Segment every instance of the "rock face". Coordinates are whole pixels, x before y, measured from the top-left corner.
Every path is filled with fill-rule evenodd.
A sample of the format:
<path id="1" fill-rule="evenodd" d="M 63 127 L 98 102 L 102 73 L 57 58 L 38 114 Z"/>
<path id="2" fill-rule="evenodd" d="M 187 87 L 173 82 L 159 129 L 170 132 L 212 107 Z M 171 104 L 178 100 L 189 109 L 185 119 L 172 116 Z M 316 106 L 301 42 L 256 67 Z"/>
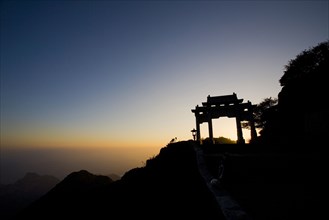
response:
<path id="1" fill-rule="evenodd" d="M 14 216 L 18 212 L 34 201 L 38 199 L 45 194 L 57 184 L 61 181 L 55 177 L 48 175 L 41 175 L 34 173 L 27 173 L 24 177 L 13 184 L 3 185 L 0 186 L 0 213 L 1 219 L 8 219 Z"/>

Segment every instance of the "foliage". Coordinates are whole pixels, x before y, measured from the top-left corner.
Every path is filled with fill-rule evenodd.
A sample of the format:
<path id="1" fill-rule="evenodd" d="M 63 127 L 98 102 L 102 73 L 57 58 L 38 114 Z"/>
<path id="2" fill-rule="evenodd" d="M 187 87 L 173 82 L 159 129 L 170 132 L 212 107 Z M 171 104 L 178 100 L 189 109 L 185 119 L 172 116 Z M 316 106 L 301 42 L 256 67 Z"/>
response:
<path id="1" fill-rule="evenodd" d="M 214 144 L 236 144 L 236 141 L 234 140 L 232 140 L 228 138 L 223 137 L 219 137 L 217 138 L 213 138 L 214 142 Z M 202 139 L 202 142 L 205 143 L 209 143 L 210 141 L 210 139 L 208 138 Z"/>
<path id="2" fill-rule="evenodd" d="M 329 63 L 328 64 L 329 56 L 329 40 L 324 42 L 320 43 L 316 46 L 302 52 L 296 56 L 296 58 L 289 61 L 285 68 L 284 74 L 279 81 L 282 87 L 293 83 L 299 82 L 301 79 L 312 78 L 316 78 L 324 75 L 328 73 L 328 69 Z"/>
<path id="3" fill-rule="evenodd" d="M 270 97 L 268 98 L 264 98 L 262 102 L 261 102 L 255 107 L 253 112 L 255 127 L 261 129 L 263 129 L 266 124 L 267 124 L 270 119 L 271 121 L 272 116 L 276 110 L 276 106 L 278 102 L 278 100 L 279 99 Z M 242 127 L 245 128 L 250 129 L 250 126 L 248 122 L 242 122 Z"/>

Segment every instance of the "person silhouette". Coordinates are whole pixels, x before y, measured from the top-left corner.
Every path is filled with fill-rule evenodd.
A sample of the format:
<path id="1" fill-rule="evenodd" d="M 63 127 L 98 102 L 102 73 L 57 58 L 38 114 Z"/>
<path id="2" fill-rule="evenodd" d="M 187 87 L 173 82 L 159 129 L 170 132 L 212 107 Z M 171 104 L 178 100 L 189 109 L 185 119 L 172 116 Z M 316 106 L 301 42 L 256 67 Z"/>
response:
<path id="1" fill-rule="evenodd" d="M 170 142 L 171 143 L 173 143 L 177 141 L 177 137 L 173 138 L 172 138 Z"/>
<path id="2" fill-rule="evenodd" d="M 210 182 L 212 186 L 213 185 L 215 187 L 219 188 L 221 185 L 223 180 L 224 170 L 224 166 L 225 156 L 222 156 L 220 160 L 219 166 L 218 169 L 218 175 L 215 179 L 214 177 Z"/>

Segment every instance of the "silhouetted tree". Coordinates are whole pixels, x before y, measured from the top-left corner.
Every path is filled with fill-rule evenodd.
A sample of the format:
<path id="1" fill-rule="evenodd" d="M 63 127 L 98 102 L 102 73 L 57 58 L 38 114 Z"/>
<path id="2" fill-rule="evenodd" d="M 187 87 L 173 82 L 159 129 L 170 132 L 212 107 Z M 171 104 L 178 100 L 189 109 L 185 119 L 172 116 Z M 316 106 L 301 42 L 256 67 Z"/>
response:
<path id="1" fill-rule="evenodd" d="M 268 98 L 264 98 L 264 100 L 258 104 L 257 105 L 254 109 L 253 114 L 255 125 L 255 127 L 262 130 L 265 127 L 269 120 L 271 120 L 271 116 L 276 107 L 278 100 L 279 99 L 275 98 L 270 97 Z M 247 129 L 251 129 L 250 128 L 249 122 L 243 121 L 242 123 L 242 127 Z"/>
<path id="2" fill-rule="evenodd" d="M 278 132 L 277 132 L 279 124 L 278 123 L 278 100 L 279 99 L 270 97 L 268 98 L 264 98 L 263 101 L 256 105 L 253 112 L 255 127 L 260 130 L 259 132 L 260 136 L 257 141 L 255 139 L 253 143 L 264 142 L 264 141 L 269 142 L 276 142 L 278 139 Z M 243 122 L 242 123 L 242 127 L 250 130 L 251 129 L 249 124 L 250 123 L 245 121 Z"/>
<path id="3" fill-rule="evenodd" d="M 278 106 L 277 104 L 279 99 L 270 97 L 269 98 L 265 98 L 262 102 L 258 104 L 254 110 L 255 126 L 260 130 L 259 134 L 261 135 L 261 139 L 266 140 L 266 142 L 277 142 L 278 138 L 279 123 L 277 122 L 279 121 Z"/>
<path id="4" fill-rule="evenodd" d="M 284 74 L 279 81 L 281 86 L 285 87 L 294 84 L 305 83 L 309 85 L 313 82 L 319 82 L 319 79 L 323 78 L 328 73 L 329 47 L 329 40 L 319 44 L 316 46 L 304 51 L 296 56 L 296 58 L 289 61 L 285 68 Z"/>
<path id="5" fill-rule="evenodd" d="M 228 138 L 222 137 L 218 137 L 220 138 L 213 138 L 214 142 L 214 144 L 236 144 L 236 141 L 234 140 L 232 140 Z M 208 137 L 204 139 L 202 139 L 203 144 L 204 143 L 210 143 L 210 139 Z"/>

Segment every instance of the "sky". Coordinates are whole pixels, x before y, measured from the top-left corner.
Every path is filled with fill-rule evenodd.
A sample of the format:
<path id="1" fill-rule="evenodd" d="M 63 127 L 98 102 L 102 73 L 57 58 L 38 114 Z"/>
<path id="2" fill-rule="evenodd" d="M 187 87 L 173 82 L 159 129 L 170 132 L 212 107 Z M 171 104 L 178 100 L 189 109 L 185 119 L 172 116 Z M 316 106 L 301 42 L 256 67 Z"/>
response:
<path id="1" fill-rule="evenodd" d="M 23 165 L 28 157 L 19 161 L 13 152 L 22 153 L 29 149 L 42 151 L 57 150 L 62 152 L 97 149 L 112 149 L 122 149 L 121 158 L 127 152 L 144 150 L 135 161 L 140 161 L 151 156 L 176 136 L 178 141 L 192 139 L 191 131 L 195 126 L 195 118 L 191 110 L 206 101 L 208 95 L 213 96 L 228 95 L 235 92 L 239 98 L 257 104 L 267 97 L 277 97 L 281 89 L 279 81 L 288 62 L 301 52 L 329 39 L 329 1 L 305 0 L 281 1 L 244 0 L 222 1 L 91 1 L 1 1 L 0 69 L 1 73 L 1 160 L 2 179 L 11 174 L 8 164 L 15 160 Z M 233 140 L 237 138 L 234 118 L 213 119 L 215 137 L 222 136 Z M 201 124 L 201 137 L 208 137 L 207 124 Z M 244 130 L 244 139 L 250 138 L 249 130 Z"/>

